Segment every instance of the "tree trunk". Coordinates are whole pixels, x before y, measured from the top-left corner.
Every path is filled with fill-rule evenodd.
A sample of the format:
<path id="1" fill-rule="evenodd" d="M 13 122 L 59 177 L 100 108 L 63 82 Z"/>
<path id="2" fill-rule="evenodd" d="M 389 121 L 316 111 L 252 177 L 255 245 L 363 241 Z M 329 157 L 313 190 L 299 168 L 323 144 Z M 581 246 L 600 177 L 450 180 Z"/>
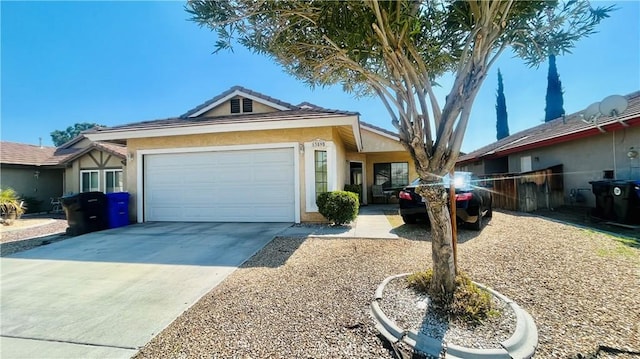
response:
<path id="1" fill-rule="evenodd" d="M 431 223 L 433 274 L 431 285 L 431 295 L 436 304 L 445 305 L 451 302 L 455 288 L 455 268 L 452 244 L 452 226 L 447 204 L 447 198 L 444 186 L 440 183 L 436 184 L 433 183 L 419 186 L 415 189 L 421 196 L 425 198 L 427 212 Z"/>

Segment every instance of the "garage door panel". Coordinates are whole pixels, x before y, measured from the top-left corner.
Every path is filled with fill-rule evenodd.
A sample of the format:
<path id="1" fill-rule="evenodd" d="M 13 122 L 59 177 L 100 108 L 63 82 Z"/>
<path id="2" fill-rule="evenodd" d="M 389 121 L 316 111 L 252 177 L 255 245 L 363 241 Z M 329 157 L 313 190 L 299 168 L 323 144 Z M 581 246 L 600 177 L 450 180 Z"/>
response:
<path id="1" fill-rule="evenodd" d="M 144 201 L 145 221 L 217 221 L 286 222 L 295 220 L 294 153 L 292 148 L 273 149 L 145 155 Z"/>

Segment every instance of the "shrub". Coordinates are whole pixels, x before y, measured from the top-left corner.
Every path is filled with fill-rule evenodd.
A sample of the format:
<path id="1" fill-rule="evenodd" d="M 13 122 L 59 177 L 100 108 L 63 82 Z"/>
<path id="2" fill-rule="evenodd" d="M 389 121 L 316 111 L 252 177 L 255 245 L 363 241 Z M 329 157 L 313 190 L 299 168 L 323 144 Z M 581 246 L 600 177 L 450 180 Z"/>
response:
<path id="1" fill-rule="evenodd" d="M 492 306 L 491 297 L 490 293 L 480 288 L 473 283 L 467 275 L 463 273 L 459 273 L 455 278 L 456 286 L 453 299 L 450 302 L 443 305 L 440 309 L 446 314 L 450 316 L 461 320 L 469 324 L 476 324 L 497 313 Z M 433 270 L 429 269 L 425 271 L 413 273 L 407 277 L 407 281 L 410 287 L 418 292 L 427 294 L 433 298 L 435 294 L 431 289 L 431 279 L 433 275 Z"/>
<path id="2" fill-rule="evenodd" d="M 354 193 L 345 191 L 335 191 L 331 192 L 322 193 L 318 196 L 317 203 L 320 214 L 321 214 L 330 221 L 337 225 L 342 225 L 353 221 L 357 216 L 359 208 L 359 202 L 358 195 Z"/>
<path id="3" fill-rule="evenodd" d="M 351 192 L 356 194 L 360 197 L 359 198 L 363 197 L 361 195 L 362 186 L 361 185 L 347 184 L 344 187 L 344 191 Z"/>
<path id="4" fill-rule="evenodd" d="M 0 210 L 4 224 L 12 224 L 14 219 L 20 218 L 20 217 L 24 212 L 25 209 L 21 200 L 16 192 L 11 188 L 6 188 L 1 190 L 0 191 Z"/>

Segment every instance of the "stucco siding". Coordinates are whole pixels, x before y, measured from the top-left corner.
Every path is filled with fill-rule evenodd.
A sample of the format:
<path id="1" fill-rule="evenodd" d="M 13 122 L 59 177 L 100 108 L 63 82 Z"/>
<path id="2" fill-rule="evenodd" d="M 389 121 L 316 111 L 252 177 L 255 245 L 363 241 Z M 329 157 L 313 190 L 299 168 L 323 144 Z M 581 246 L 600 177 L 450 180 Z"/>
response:
<path id="1" fill-rule="evenodd" d="M 329 141 L 334 141 L 340 137 L 334 137 L 334 130 L 330 127 L 311 128 L 233 132 L 213 134 L 185 135 L 166 137 L 160 137 L 129 139 L 127 144 L 128 152 L 135 154 L 140 150 L 149 150 L 196 147 L 211 147 L 245 145 L 256 145 L 274 143 L 287 143 L 296 142 L 300 144 L 318 139 Z M 304 155 L 299 155 L 299 163 L 300 205 L 301 210 L 300 219 L 304 222 L 324 221 L 322 216 L 314 212 L 307 212 L 305 196 L 305 164 Z M 136 221 L 136 216 L 137 176 L 137 161 L 132 161 L 126 166 L 127 191 L 131 193 L 130 206 L 131 219 Z M 344 181 L 344 174 L 337 179 Z M 339 143 L 336 147 L 343 151 Z M 343 152 L 341 161 L 345 161 Z"/>
<path id="2" fill-rule="evenodd" d="M 29 197 L 42 202 L 39 211 L 47 211 L 51 209 L 50 202 L 51 197 L 58 197 L 62 195 L 63 187 L 63 169 L 44 169 L 40 167 L 25 167 L 3 166 L 0 168 L 1 174 L 0 180 L 3 189 L 8 187 L 12 188 L 22 197 Z M 34 175 L 37 170 L 39 175 Z M 31 208 L 32 211 L 37 209 Z"/>
<path id="3" fill-rule="evenodd" d="M 521 172 L 520 159 L 524 156 L 531 156 L 532 170 L 544 169 L 555 165 L 562 164 L 563 168 L 564 191 L 565 203 L 569 204 L 569 194 L 572 189 L 587 189 L 581 192 L 587 201 L 584 205 L 595 206 L 595 197 L 592 192 L 587 190 L 591 189 L 590 181 L 603 179 L 603 170 L 613 170 L 617 179 L 640 179 L 640 159 L 631 160 L 626 156 L 630 147 L 640 148 L 640 126 L 628 129 L 605 133 L 587 138 L 516 154 L 509 156 L 509 172 L 517 173 Z"/>
<path id="4" fill-rule="evenodd" d="M 404 148 L 400 142 L 378 134 L 370 131 L 366 130 L 366 128 L 361 128 L 362 142 L 362 151 L 367 153 L 378 152 L 383 152 L 404 151 Z"/>

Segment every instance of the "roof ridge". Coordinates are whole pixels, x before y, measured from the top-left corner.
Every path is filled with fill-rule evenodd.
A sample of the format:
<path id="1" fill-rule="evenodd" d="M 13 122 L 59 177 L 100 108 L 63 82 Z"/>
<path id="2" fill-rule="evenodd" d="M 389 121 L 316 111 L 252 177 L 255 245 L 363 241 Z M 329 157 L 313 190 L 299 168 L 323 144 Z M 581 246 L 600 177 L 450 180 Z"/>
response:
<path id="1" fill-rule="evenodd" d="M 187 118 L 207 107 L 211 105 L 237 91 L 245 93 L 252 96 L 260 98 L 266 102 L 270 102 L 287 108 L 291 110 L 295 109 L 299 109 L 299 107 L 292 104 L 272 97 L 256 91 L 247 88 L 239 85 L 235 85 L 208 100 L 189 110 L 183 114 L 178 117 L 181 118 Z"/>

